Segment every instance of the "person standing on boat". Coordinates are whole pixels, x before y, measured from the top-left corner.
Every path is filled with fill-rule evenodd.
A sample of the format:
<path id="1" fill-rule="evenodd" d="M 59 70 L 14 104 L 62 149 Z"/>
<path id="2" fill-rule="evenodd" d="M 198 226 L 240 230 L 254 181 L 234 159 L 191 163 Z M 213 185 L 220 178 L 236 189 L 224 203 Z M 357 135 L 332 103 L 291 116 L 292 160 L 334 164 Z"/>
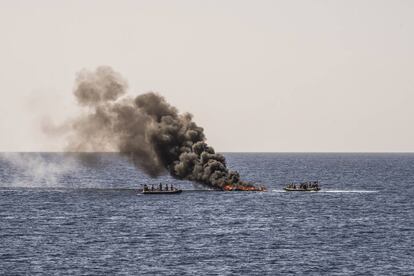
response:
<path id="1" fill-rule="evenodd" d="M 159 190 L 162 191 L 162 183 L 160 183 L 159 186 Z"/>

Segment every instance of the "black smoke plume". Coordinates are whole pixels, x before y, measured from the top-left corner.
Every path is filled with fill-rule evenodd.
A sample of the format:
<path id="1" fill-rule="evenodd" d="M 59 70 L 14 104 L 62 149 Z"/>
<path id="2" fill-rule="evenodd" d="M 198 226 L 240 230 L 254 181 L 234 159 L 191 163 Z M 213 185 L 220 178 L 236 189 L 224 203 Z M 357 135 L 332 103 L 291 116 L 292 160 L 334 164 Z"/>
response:
<path id="1" fill-rule="evenodd" d="M 174 178 L 195 181 L 215 188 L 222 189 L 227 185 L 252 186 L 241 181 L 238 173 L 228 169 L 223 155 L 216 153 L 212 147 L 207 145 L 203 129 L 192 120 L 192 115 L 188 113 L 181 114 L 160 95 L 152 92 L 140 95 L 135 98 L 125 96 L 128 82 L 109 67 L 99 67 L 94 71 L 81 71 L 77 76 L 74 93 L 79 104 L 84 106 L 85 112 L 73 122 L 69 139 L 68 150 L 81 152 L 88 151 L 116 151 L 128 157 L 134 164 L 152 177 L 156 177 L 167 170 Z"/>

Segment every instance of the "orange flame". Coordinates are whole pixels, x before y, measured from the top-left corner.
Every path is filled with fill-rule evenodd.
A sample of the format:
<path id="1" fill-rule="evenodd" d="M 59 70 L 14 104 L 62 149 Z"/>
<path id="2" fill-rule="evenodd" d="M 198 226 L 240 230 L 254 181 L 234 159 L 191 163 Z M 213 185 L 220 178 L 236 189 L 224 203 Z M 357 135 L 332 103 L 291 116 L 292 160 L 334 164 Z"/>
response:
<path id="1" fill-rule="evenodd" d="M 242 185 L 237 185 L 227 184 L 221 188 L 225 191 L 257 191 L 264 192 L 268 190 L 263 186 L 257 187 L 250 185 L 246 186 Z"/>

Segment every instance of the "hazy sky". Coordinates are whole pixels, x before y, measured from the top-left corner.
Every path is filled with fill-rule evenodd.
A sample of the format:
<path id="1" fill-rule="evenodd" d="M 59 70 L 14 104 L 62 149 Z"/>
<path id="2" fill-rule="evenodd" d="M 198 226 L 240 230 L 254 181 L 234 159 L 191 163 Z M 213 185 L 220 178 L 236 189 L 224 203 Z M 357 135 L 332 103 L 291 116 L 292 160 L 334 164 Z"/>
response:
<path id="1" fill-rule="evenodd" d="M 181 111 L 194 114 L 196 123 L 204 127 L 209 143 L 219 151 L 414 151 L 414 1 L 349 1 L 275 1 L 206 0 L 172 1 L 73 1 L 32 1 L 0 0 L 0 111 L 0 151 L 39 151 L 60 150 L 63 144 L 62 139 L 46 137 L 41 131 L 41 121 L 48 117 L 58 123 L 78 112 L 72 93 L 76 73 L 83 68 L 93 69 L 100 65 L 110 65 L 128 80 L 131 94 L 139 94 L 150 90 L 159 92 Z"/>

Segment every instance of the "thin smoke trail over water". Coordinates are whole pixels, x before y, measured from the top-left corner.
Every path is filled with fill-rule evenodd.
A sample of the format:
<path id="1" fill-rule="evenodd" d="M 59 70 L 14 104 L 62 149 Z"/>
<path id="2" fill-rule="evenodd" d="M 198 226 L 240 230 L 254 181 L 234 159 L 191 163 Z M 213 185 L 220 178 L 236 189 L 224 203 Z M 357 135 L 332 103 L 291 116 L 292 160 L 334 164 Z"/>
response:
<path id="1" fill-rule="evenodd" d="M 65 185 L 61 183 L 60 178 L 63 175 L 73 172 L 76 167 L 76 163 L 74 159 L 68 158 L 62 159 L 57 162 L 47 157 L 40 153 L 2 153 L 0 156 L 0 161 L 7 163 L 12 166 L 16 170 L 10 174 L 11 176 L 9 183 L 2 183 L 2 185 L 18 187 L 65 187 Z"/>

